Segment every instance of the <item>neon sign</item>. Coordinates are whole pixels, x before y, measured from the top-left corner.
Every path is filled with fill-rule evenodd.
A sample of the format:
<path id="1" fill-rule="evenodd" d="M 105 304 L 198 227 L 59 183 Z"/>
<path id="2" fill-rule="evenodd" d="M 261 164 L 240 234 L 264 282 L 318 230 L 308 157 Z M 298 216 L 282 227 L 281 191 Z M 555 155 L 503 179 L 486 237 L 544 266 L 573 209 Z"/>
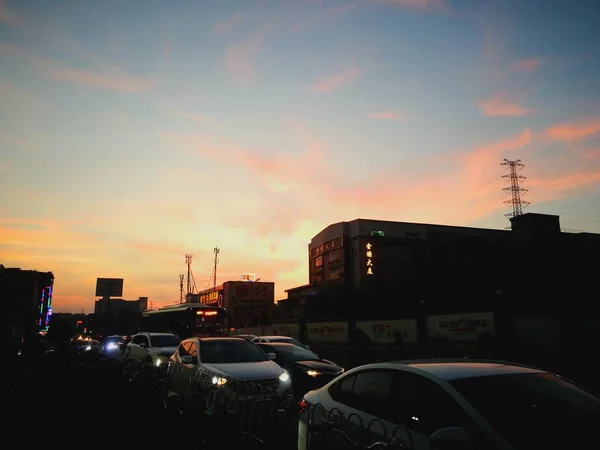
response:
<path id="1" fill-rule="evenodd" d="M 214 316 L 218 314 L 218 312 L 216 311 L 197 311 L 196 313 L 197 315 L 210 316 Z"/>
<path id="2" fill-rule="evenodd" d="M 367 259 L 366 264 L 366 274 L 369 275 L 373 275 L 373 247 L 371 243 L 367 243 L 366 246 L 366 252 L 365 254 Z"/>

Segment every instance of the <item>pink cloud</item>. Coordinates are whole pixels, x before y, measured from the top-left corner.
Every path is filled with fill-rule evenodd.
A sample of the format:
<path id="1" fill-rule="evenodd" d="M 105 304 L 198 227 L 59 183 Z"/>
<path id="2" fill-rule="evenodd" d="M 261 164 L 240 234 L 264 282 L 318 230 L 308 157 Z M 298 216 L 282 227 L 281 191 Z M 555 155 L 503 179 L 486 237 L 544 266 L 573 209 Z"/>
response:
<path id="1" fill-rule="evenodd" d="M 559 124 L 550 127 L 545 130 L 545 135 L 554 140 L 567 142 L 580 139 L 600 133 L 600 117 L 592 117 Z"/>
<path id="2" fill-rule="evenodd" d="M 403 115 L 400 113 L 393 111 L 383 111 L 381 112 L 377 112 L 371 113 L 370 112 L 369 117 L 379 119 L 390 120 L 394 120 L 399 121 L 403 119 Z"/>
<path id="3" fill-rule="evenodd" d="M 522 59 L 514 62 L 511 66 L 512 71 L 527 72 L 532 72 L 538 69 L 542 64 L 542 60 L 538 58 L 528 58 L 526 59 Z"/>
<path id="4" fill-rule="evenodd" d="M 531 113 L 531 110 L 525 108 L 512 98 L 505 93 L 498 93 L 490 98 L 480 102 L 479 105 L 485 115 L 495 117 L 512 117 L 525 115 Z"/>
<path id="5" fill-rule="evenodd" d="M 119 74 L 100 73 L 89 70 L 72 68 L 58 62 L 38 57 L 29 53 L 16 45 L 4 42 L 0 44 L 0 53 L 7 54 L 24 59 L 36 66 L 47 76 L 58 81 L 89 86 L 109 91 L 133 93 L 146 91 L 152 88 L 153 82 L 148 79 Z"/>
<path id="6" fill-rule="evenodd" d="M 337 74 L 321 77 L 311 86 L 310 90 L 314 92 L 319 92 L 321 93 L 330 92 L 340 87 L 349 83 L 361 74 L 361 70 L 352 64 Z"/>
<path id="7" fill-rule="evenodd" d="M 256 60 L 262 49 L 263 41 L 263 37 L 261 33 L 256 33 L 249 40 L 240 41 L 230 45 L 226 53 L 224 63 L 226 68 L 234 79 L 243 83 L 250 83 L 254 78 L 254 68 Z"/>

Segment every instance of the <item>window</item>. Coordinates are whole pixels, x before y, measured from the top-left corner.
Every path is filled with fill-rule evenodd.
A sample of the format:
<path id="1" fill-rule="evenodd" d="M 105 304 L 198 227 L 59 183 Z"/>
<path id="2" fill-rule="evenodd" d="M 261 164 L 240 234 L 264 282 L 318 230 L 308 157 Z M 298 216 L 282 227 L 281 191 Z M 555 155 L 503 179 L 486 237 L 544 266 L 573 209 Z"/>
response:
<path id="1" fill-rule="evenodd" d="M 181 341 L 179 337 L 175 335 L 166 334 L 164 335 L 152 335 L 150 338 L 153 347 L 175 347 L 179 345 Z"/>
<path id="2" fill-rule="evenodd" d="M 243 363 L 268 361 L 267 356 L 253 343 L 246 340 L 238 339 L 208 339 L 200 341 L 200 358 L 202 362 L 211 364 L 228 363 Z"/>
<path id="3" fill-rule="evenodd" d="M 377 417 L 382 417 L 388 403 L 393 383 L 395 370 L 365 370 L 353 376 L 347 377 L 341 380 L 332 387 L 329 392 L 333 399 L 338 402 L 358 410 Z"/>
<path id="4" fill-rule="evenodd" d="M 377 236 L 384 237 L 384 231 L 380 230 L 371 230 L 371 236 Z"/>
<path id="5" fill-rule="evenodd" d="M 334 250 L 336 251 L 329 252 L 328 255 L 328 262 L 331 263 L 338 261 L 341 259 L 341 254 L 340 250 Z"/>
<path id="6" fill-rule="evenodd" d="M 182 357 L 188 355 L 189 355 L 189 350 L 191 343 L 190 341 L 186 341 L 188 342 L 184 342 L 179 346 L 178 353 L 180 357 Z"/>
<path id="7" fill-rule="evenodd" d="M 420 433 L 429 435 L 444 427 L 462 427 L 471 432 L 475 429 L 467 415 L 458 404 L 441 386 L 421 375 L 405 371 L 397 371 L 391 395 L 390 407 L 385 410 L 385 418 L 395 424 L 402 424 Z"/>
<path id="8" fill-rule="evenodd" d="M 315 258 L 315 267 L 317 268 L 322 266 L 323 264 L 323 256 L 321 255 Z"/>
<path id="9" fill-rule="evenodd" d="M 342 278 L 343 273 L 342 269 L 338 269 L 340 268 L 329 271 L 328 278 L 329 276 L 329 280 L 338 280 Z"/>
<path id="10" fill-rule="evenodd" d="M 148 345 L 148 339 L 143 335 L 137 335 L 133 337 L 132 343 L 139 345 L 144 344 Z"/>

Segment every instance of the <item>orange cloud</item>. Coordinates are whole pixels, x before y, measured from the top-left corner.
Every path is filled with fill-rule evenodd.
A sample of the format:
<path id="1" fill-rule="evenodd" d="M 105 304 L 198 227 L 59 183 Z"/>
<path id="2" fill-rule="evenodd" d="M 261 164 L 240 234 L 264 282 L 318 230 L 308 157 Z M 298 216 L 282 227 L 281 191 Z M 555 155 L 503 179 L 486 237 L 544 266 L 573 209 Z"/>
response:
<path id="1" fill-rule="evenodd" d="M 370 112 L 369 117 L 378 119 L 391 120 L 398 120 L 396 121 L 402 120 L 403 116 L 403 115 L 397 112 L 393 111 L 383 111 L 381 112 L 377 112 L 371 113 Z"/>
<path id="2" fill-rule="evenodd" d="M 337 74 L 321 77 L 311 86 L 310 90 L 314 92 L 319 92 L 321 93 L 330 92 L 342 86 L 347 84 L 356 78 L 361 74 L 361 70 L 352 64 Z"/>
<path id="3" fill-rule="evenodd" d="M 600 117 L 591 117 L 593 118 L 588 118 L 570 122 L 558 124 L 550 127 L 545 130 L 545 135 L 554 140 L 567 142 L 580 139 L 600 133 Z"/>
<path id="4" fill-rule="evenodd" d="M 84 85 L 110 91 L 132 93 L 146 91 L 152 88 L 153 84 L 152 80 L 119 74 L 98 73 L 93 71 L 68 67 L 57 62 L 41 58 L 31 54 L 16 45 L 4 42 L 0 44 L 0 53 L 7 54 L 24 59 L 38 68 L 47 76 L 58 81 Z"/>
<path id="5" fill-rule="evenodd" d="M 526 72 L 532 72 L 538 69 L 542 65 L 542 60 L 538 58 L 528 58 L 526 59 L 522 59 L 514 62 L 511 66 L 511 71 Z"/>
<path id="6" fill-rule="evenodd" d="M 486 100 L 481 101 L 479 105 L 486 116 L 499 117 L 512 117 L 525 115 L 531 113 L 531 110 L 525 108 L 505 93 L 499 93 Z"/>

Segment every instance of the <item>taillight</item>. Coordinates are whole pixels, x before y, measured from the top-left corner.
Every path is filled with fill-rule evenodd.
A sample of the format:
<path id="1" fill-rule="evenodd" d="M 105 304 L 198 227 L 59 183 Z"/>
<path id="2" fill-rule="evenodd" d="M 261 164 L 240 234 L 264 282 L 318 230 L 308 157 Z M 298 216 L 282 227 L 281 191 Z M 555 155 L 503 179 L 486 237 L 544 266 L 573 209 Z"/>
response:
<path id="1" fill-rule="evenodd" d="M 302 413 L 306 411 L 309 407 L 309 406 L 305 399 L 303 399 L 299 402 L 298 406 L 299 408 L 299 412 Z"/>

